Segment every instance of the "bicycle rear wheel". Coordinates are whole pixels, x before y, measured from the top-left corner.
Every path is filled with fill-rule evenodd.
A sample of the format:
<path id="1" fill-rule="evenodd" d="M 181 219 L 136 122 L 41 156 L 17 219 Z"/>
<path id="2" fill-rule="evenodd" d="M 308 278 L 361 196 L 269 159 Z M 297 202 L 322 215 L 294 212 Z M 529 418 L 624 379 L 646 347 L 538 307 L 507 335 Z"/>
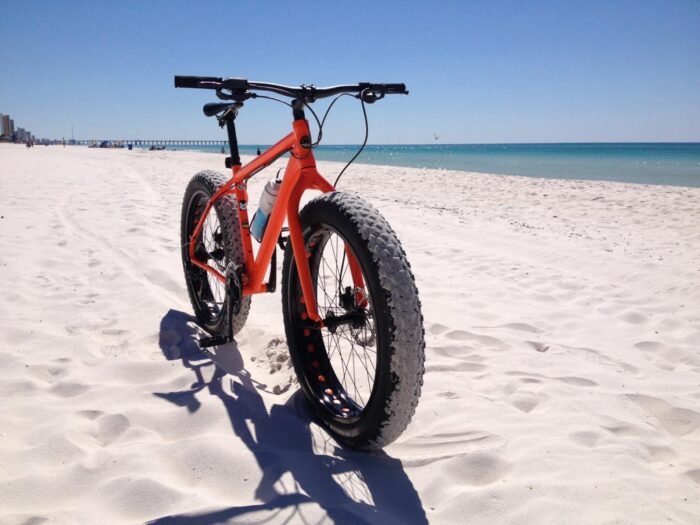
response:
<path id="1" fill-rule="evenodd" d="M 293 363 L 303 392 L 322 423 L 340 442 L 358 449 L 379 449 L 395 440 L 407 426 L 415 410 L 421 390 L 424 367 L 424 334 L 420 303 L 411 270 L 399 241 L 384 218 L 371 206 L 355 195 L 335 192 L 322 195 L 306 205 L 300 214 L 319 314 L 331 322 L 321 329 L 308 319 L 291 245 L 285 252 L 282 281 L 283 308 L 287 338 Z M 348 263 L 350 255 L 358 262 L 364 286 L 357 286 Z"/>
<path id="2" fill-rule="evenodd" d="M 196 174 L 188 184 L 183 201 L 181 224 L 181 247 L 183 266 L 189 295 L 195 315 L 200 325 L 213 335 L 225 335 L 228 324 L 225 285 L 205 270 L 194 265 L 189 257 L 189 242 L 209 200 L 228 180 L 223 174 L 212 171 L 203 171 Z M 233 195 L 227 195 L 217 200 L 206 218 L 201 232 L 195 242 L 195 254 L 197 259 L 208 264 L 223 274 L 230 262 L 240 265 L 244 265 L 244 255 L 238 219 L 237 201 Z M 240 309 L 233 319 L 233 330 L 235 335 L 244 325 L 250 309 L 251 296 L 242 296 Z"/>

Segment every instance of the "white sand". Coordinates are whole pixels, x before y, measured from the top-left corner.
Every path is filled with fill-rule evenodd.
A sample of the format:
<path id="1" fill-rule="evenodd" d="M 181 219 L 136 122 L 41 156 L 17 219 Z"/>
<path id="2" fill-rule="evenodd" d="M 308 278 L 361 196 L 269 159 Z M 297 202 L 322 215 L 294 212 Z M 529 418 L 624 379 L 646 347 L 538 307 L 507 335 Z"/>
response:
<path id="1" fill-rule="evenodd" d="M 189 177 L 202 168 L 220 169 L 224 157 L 211 154 L 0 145 L 0 523 L 136 523 L 181 514 L 198 517 L 197 523 L 241 522 L 296 523 L 621 523 L 700 522 L 700 189 L 524 178 L 357 165 L 345 175 L 340 188 L 360 191 L 381 210 L 399 234 L 415 272 L 424 310 L 427 346 L 425 388 L 412 425 L 381 457 L 342 450 L 313 423 L 291 378 L 278 295 L 255 296 L 249 321 L 235 344 L 217 350 L 217 368 L 197 351 L 178 250 L 180 202 Z M 267 174 L 261 174 L 250 186 L 256 198 Z M 320 163 L 321 172 L 337 173 L 338 164 Z"/>

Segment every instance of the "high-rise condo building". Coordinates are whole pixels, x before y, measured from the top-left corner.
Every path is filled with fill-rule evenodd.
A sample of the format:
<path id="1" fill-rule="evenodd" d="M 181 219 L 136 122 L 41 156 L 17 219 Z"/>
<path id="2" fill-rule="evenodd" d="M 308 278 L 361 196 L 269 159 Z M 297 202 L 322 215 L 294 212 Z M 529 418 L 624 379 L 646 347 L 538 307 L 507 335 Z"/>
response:
<path id="1" fill-rule="evenodd" d="M 5 114 L 4 113 L 1 117 L 1 124 L 0 135 L 3 136 L 11 137 L 12 134 L 10 130 L 10 116 Z"/>

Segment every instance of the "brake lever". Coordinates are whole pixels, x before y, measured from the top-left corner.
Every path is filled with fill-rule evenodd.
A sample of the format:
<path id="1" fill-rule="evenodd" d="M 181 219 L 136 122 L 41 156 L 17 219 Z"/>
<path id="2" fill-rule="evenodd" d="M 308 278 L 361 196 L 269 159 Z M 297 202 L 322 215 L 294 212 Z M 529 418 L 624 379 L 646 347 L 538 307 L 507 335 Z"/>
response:
<path id="1" fill-rule="evenodd" d="M 232 91 L 229 93 L 224 93 L 222 87 L 216 89 L 216 96 L 221 100 L 232 100 L 238 102 L 242 102 L 251 98 L 255 98 L 258 96 L 256 94 L 248 91 Z"/>
<path id="2" fill-rule="evenodd" d="M 371 104 L 375 102 L 384 98 L 385 94 L 384 92 L 377 93 L 376 91 L 365 90 L 355 97 L 362 99 L 361 100 L 366 103 Z"/>

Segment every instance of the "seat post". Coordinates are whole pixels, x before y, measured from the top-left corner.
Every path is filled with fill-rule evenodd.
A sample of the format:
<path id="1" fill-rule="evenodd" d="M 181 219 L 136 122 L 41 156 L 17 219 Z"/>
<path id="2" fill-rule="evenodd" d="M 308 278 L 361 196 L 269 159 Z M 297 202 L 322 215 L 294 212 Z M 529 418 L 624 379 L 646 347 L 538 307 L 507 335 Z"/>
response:
<path id="1" fill-rule="evenodd" d="M 239 152 L 237 139 L 234 120 L 235 118 L 235 112 L 231 112 L 230 116 L 226 118 L 226 126 L 230 151 L 230 156 L 226 160 L 226 167 L 230 168 L 233 166 L 240 166 L 241 162 Z"/>

